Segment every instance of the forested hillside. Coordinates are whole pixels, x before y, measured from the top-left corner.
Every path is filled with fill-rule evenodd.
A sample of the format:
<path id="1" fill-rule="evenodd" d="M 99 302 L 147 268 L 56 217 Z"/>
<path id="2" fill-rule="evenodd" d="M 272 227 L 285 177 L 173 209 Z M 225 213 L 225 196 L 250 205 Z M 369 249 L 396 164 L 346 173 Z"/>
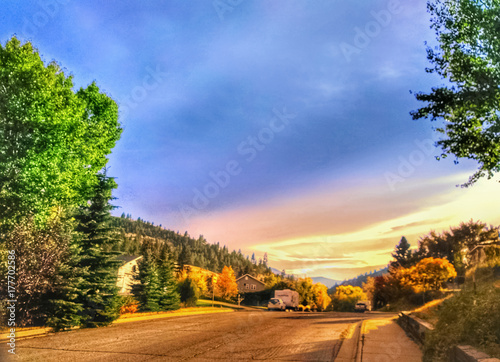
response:
<path id="1" fill-rule="evenodd" d="M 186 232 L 183 234 L 166 229 L 161 226 L 141 219 L 133 220 L 130 215 L 122 214 L 122 217 L 113 217 L 111 222 L 113 226 L 117 228 L 120 235 L 116 249 L 127 255 L 139 255 L 142 242 L 148 239 L 154 243 L 162 244 L 166 243 L 169 245 L 172 258 L 181 267 L 184 265 L 193 265 L 219 273 L 221 272 L 224 266 L 232 266 L 237 277 L 248 273 L 253 275 L 266 274 L 272 273 L 270 269 L 267 265 L 266 254 L 263 259 L 256 260 L 255 256 L 249 257 L 244 255 L 239 251 L 234 250 L 230 252 L 226 246 L 220 246 L 219 243 L 211 244 L 202 235 L 196 239 L 190 236 Z"/>
<path id="2" fill-rule="evenodd" d="M 331 288 L 328 289 L 328 293 L 330 294 L 334 293 L 338 285 L 344 285 L 344 286 L 348 285 L 356 287 L 362 287 L 364 282 L 365 283 L 366 283 L 369 277 L 373 277 L 380 276 L 386 273 L 387 273 L 388 269 L 387 267 L 381 269 L 372 271 L 369 273 L 361 274 L 357 276 L 354 278 L 342 281 L 340 284 L 335 285 Z"/>

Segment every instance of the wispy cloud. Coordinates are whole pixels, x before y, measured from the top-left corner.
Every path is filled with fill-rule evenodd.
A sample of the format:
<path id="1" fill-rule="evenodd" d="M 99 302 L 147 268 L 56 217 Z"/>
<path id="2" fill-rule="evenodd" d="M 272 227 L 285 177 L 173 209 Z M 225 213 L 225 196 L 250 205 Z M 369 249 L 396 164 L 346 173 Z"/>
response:
<path id="1" fill-rule="evenodd" d="M 246 249 L 268 254 L 271 261 L 281 268 L 286 267 L 297 269 L 294 265 L 310 269 L 310 274 L 336 277 L 354 268 L 374 268 L 389 262 L 391 253 L 402 235 L 406 236 L 413 246 L 417 247 L 417 238 L 433 229 L 441 230 L 473 218 L 492 223 L 500 223 L 497 208 L 500 197 L 496 191 L 498 184 L 494 181 L 483 181 L 474 188 L 466 190 L 455 187 L 456 182 L 463 179 L 465 174 L 450 177 L 410 180 L 405 186 L 406 190 L 391 200 L 383 193 L 386 189 L 382 183 L 378 186 L 370 183 L 370 189 L 363 186 L 338 188 L 329 192 L 323 188 L 304 192 L 294 197 L 279 199 L 210 215 L 195 222 L 195 229 L 204 231 L 204 235 L 213 240 L 225 240 L 228 245 L 245 245 Z"/>

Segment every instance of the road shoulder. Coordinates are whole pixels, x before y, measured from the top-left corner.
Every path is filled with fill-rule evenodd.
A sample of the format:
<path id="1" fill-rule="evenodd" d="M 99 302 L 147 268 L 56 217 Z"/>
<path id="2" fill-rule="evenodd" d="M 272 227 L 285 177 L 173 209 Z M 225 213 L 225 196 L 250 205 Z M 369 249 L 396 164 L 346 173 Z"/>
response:
<path id="1" fill-rule="evenodd" d="M 124 315 L 112 323 L 112 325 L 133 322 L 151 320 L 165 318 L 187 316 L 205 314 L 221 313 L 234 312 L 235 310 L 230 308 L 206 307 L 199 307 L 197 308 L 183 308 L 175 311 L 151 313 L 136 313 L 128 315 Z M 34 327 L 32 328 L 17 328 L 15 334 L 16 340 L 20 340 L 56 334 L 54 333 L 51 328 L 43 327 Z M 5 331 L 0 334 L 0 343 L 9 341 L 9 332 Z M 80 329 L 78 328 L 74 328 L 70 330 Z M 57 332 L 61 334 L 65 332 Z"/>

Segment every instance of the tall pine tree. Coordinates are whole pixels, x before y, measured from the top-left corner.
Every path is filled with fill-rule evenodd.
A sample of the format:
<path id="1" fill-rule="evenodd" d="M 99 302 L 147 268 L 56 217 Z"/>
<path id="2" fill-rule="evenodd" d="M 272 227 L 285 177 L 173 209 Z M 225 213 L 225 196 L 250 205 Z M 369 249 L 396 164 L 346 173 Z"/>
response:
<path id="1" fill-rule="evenodd" d="M 412 251 L 410 249 L 410 245 L 406 238 L 403 235 L 399 243 L 395 248 L 395 252 L 391 254 L 395 260 L 390 263 L 391 268 L 396 268 L 401 267 L 406 268 L 410 266 L 413 261 L 412 255 Z"/>
<path id="2" fill-rule="evenodd" d="M 158 263 L 160 287 L 161 287 L 161 293 L 159 301 L 160 310 L 175 310 L 180 308 L 180 296 L 177 289 L 177 283 L 174 274 L 174 265 L 168 245 L 165 243 L 162 247 Z"/>
<path id="3" fill-rule="evenodd" d="M 94 193 L 87 204 L 79 208 L 75 218 L 78 223 L 76 230 L 79 236 L 80 258 L 78 266 L 82 274 L 82 282 L 80 286 L 80 292 L 79 301 L 82 306 L 82 325 L 86 327 L 97 327 L 107 325 L 119 317 L 119 302 L 118 289 L 116 285 L 118 268 L 120 264 L 116 259 L 117 252 L 112 251 L 113 244 L 117 242 L 117 235 L 110 225 L 110 212 L 114 207 L 109 203 L 112 198 L 111 192 L 116 186 L 115 181 L 104 174 L 100 174 L 98 183 L 94 188 Z"/>
<path id="4" fill-rule="evenodd" d="M 136 275 L 136 279 L 139 283 L 135 285 L 132 290 L 133 294 L 140 304 L 140 309 L 143 311 L 160 311 L 160 304 L 161 292 L 160 279 L 153 245 L 147 238 L 143 243 L 141 250 L 142 259 L 138 263 L 139 273 Z"/>

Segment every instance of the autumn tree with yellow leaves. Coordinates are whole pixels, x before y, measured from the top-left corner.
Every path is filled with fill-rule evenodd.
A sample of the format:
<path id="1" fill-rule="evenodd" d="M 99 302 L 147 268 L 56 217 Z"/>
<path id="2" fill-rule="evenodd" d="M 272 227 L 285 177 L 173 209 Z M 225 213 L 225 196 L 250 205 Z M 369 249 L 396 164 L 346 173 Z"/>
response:
<path id="1" fill-rule="evenodd" d="M 324 285 L 320 283 L 317 283 L 313 285 L 312 290 L 314 303 L 316 306 L 318 310 L 322 311 L 326 309 L 331 302 L 331 299 L 328 294 L 328 288 Z"/>
<path id="2" fill-rule="evenodd" d="M 424 290 L 432 289 L 435 290 L 440 290 L 444 282 L 457 276 L 454 266 L 446 259 L 429 257 L 422 260 L 410 269 L 415 282 L 419 286 Z"/>
<path id="3" fill-rule="evenodd" d="M 229 300 L 236 297 L 238 294 L 238 288 L 235 277 L 234 272 L 231 266 L 224 266 L 222 273 L 218 277 L 215 286 L 216 293 L 226 300 Z"/>
<path id="4" fill-rule="evenodd" d="M 337 287 L 335 292 L 332 296 L 332 303 L 334 311 L 343 311 L 345 312 L 350 311 L 354 311 L 354 308 L 357 302 L 361 300 L 366 300 L 367 296 L 362 288 L 354 286 L 348 285 L 341 285 Z"/>

